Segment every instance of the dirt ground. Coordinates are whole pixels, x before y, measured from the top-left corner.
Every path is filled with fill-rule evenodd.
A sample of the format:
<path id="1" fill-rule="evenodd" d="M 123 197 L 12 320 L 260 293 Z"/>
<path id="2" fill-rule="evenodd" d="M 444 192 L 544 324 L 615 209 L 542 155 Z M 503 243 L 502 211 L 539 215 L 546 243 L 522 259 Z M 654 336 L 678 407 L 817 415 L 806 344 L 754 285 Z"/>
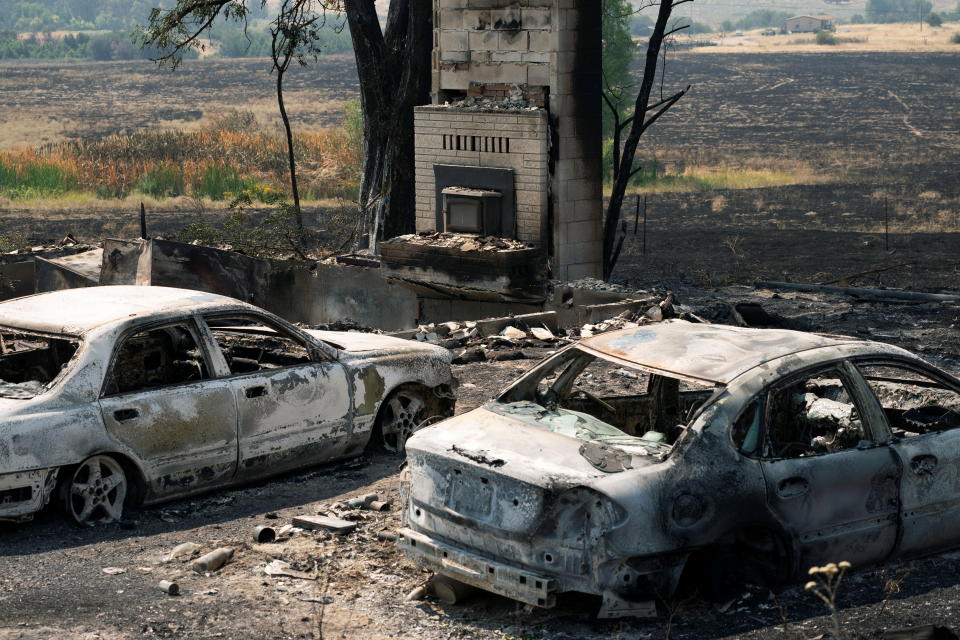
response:
<path id="1" fill-rule="evenodd" d="M 297 515 L 317 513 L 337 501 L 374 491 L 398 503 L 400 459 L 385 454 L 131 513 L 123 523 L 88 529 L 73 528 L 51 509 L 30 524 L 0 528 L 0 640 L 17 639 L 166 637 L 171 638 L 558 638 L 767 638 L 773 633 L 788 638 L 810 638 L 829 630 L 824 608 L 809 593 L 792 586 L 771 597 L 750 591 L 725 614 L 699 599 L 677 602 L 671 616 L 656 622 L 600 622 L 593 619 L 599 603 L 590 597 L 567 595 L 555 610 L 529 610 L 497 596 L 481 595 L 461 606 L 445 607 L 434 601 L 406 603 L 403 596 L 428 578 L 376 534 L 398 527 L 400 513 L 353 512 L 360 522 L 356 531 L 341 537 L 307 531 L 270 545 L 248 541 L 254 525 L 281 526 Z M 812 330 L 847 334 L 895 343 L 915 350 L 952 372 L 960 372 L 957 332 L 960 310 L 956 305 L 887 305 L 851 303 L 843 299 L 729 287 L 717 290 L 678 289 L 682 300 L 706 316 L 721 317 L 725 303 L 751 300 Z M 855 570 L 845 581 L 840 598 L 842 627 L 850 638 L 878 638 L 881 630 L 931 622 L 960 628 L 960 554 L 952 553 L 873 569 Z M 463 365 L 454 369 L 462 384 L 458 413 L 476 407 L 533 364 L 534 360 Z M 229 545 L 237 549 L 235 561 L 213 575 L 196 575 L 180 562 L 162 563 L 162 557 L 183 542 L 196 542 L 206 549 Z M 315 580 L 267 577 L 262 569 L 276 557 L 319 578 Z M 168 597 L 155 586 L 161 579 L 178 581 L 183 594 Z M 113 576 L 104 569 L 122 569 Z"/>

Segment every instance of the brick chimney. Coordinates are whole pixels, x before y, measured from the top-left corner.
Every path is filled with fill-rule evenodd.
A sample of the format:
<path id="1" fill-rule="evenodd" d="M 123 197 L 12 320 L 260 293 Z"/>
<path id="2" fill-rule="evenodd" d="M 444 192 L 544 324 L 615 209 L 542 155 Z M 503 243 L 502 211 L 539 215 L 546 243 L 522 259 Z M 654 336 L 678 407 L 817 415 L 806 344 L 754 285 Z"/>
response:
<path id="1" fill-rule="evenodd" d="M 519 239 L 542 248 L 549 259 L 553 278 L 565 280 L 601 276 L 602 244 L 601 17 L 597 0 L 434 0 L 433 104 L 416 109 L 417 231 L 450 229 Z"/>

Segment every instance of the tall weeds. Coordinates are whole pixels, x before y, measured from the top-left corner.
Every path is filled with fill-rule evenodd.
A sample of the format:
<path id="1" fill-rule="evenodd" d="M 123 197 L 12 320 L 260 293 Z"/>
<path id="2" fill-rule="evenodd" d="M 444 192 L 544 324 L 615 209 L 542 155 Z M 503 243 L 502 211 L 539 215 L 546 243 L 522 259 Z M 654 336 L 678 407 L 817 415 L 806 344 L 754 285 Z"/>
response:
<path id="1" fill-rule="evenodd" d="M 158 198 L 180 195 L 192 195 L 217 200 L 230 200 L 234 194 L 257 184 L 285 190 L 288 183 L 285 141 L 282 131 L 261 128 L 251 114 L 233 111 L 216 118 L 205 128 L 193 131 L 144 131 L 113 135 L 97 140 L 80 140 L 0 153 L 0 195 L 12 198 L 56 196 L 71 191 L 93 192 L 99 197 L 125 197 L 135 191 Z M 305 193 L 310 199 L 352 198 L 358 187 L 361 149 L 347 127 L 302 132 L 295 139 L 295 151 L 301 166 Z"/>

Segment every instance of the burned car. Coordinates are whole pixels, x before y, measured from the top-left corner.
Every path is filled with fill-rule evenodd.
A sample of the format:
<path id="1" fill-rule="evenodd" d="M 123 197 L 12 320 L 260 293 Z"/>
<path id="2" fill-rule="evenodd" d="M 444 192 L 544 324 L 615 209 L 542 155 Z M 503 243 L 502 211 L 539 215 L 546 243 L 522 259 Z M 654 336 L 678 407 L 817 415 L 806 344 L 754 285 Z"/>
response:
<path id="1" fill-rule="evenodd" d="M 373 334 L 304 331 L 261 309 L 229 298 L 196 291 L 157 287 L 115 286 L 68 290 L 0 302 L 0 521 L 27 520 L 55 496 L 79 524 L 119 519 L 125 503 L 147 504 L 361 454 L 372 439 L 389 449 L 399 450 L 407 433 L 424 420 L 453 414 L 455 383 L 450 370 L 451 353 L 440 348 Z"/>
<path id="2" fill-rule="evenodd" d="M 443 575 L 541 608 L 554 606 L 558 592 L 579 592 L 602 596 L 601 617 L 653 616 L 656 602 L 671 597 L 684 575 L 720 592 L 731 577 L 775 583 L 800 578 L 811 566 L 840 561 L 863 565 L 960 545 L 960 381 L 903 350 L 886 344 L 781 330 L 746 329 L 674 321 L 589 338 L 546 359 L 484 407 L 415 433 L 408 443 L 409 495 L 399 545 L 409 557 Z"/>

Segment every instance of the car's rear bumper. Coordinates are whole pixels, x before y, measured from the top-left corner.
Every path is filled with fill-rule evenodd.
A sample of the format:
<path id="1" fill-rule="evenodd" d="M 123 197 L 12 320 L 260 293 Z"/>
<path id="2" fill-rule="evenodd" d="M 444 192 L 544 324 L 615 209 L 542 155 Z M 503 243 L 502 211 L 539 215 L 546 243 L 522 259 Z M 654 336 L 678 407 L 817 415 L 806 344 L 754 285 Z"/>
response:
<path id="1" fill-rule="evenodd" d="M 0 521 L 15 522 L 22 522 L 30 519 L 48 503 L 56 483 L 58 468 L 22 472 L 5 474 L 0 474 Z"/>
<path id="2" fill-rule="evenodd" d="M 538 607 L 547 608 L 555 607 L 557 584 L 550 576 L 509 565 L 437 540 L 408 528 L 404 528 L 399 531 L 397 544 L 405 554 L 420 565 L 431 569 L 438 573 L 478 588 Z"/>

